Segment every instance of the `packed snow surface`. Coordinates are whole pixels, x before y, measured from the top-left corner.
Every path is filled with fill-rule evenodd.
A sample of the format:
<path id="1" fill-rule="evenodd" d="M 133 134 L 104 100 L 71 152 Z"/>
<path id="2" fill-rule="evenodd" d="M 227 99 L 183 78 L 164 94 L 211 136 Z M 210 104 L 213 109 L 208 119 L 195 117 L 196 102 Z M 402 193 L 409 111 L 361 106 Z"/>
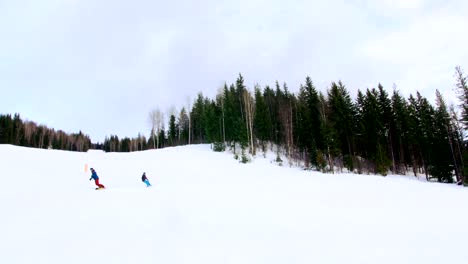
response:
<path id="1" fill-rule="evenodd" d="M 101 151 L 90 151 L 86 153 L 33 149 L 0 144 L 0 263 L 88 264 L 117 263 L 197 263 L 204 264 L 237 263 L 241 264 L 276 263 L 344 263 L 348 264 L 419 263 L 468 263 L 468 189 L 461 186 L 424 182 L 409 176 L 387 176 L 340 174 L 323 174 L 275 164 L 272 158 L 259 155 L 250 164 L 240 164 L 230 152 L 220 153 L 213 152 L 208 145 L 196 145 L 130 153 L 105 153 Z M 86 165 L 95 169 L 106 189 L 96 190 Z M 153 186 L 148 188 L 140 179 L 144 171 Z"/>

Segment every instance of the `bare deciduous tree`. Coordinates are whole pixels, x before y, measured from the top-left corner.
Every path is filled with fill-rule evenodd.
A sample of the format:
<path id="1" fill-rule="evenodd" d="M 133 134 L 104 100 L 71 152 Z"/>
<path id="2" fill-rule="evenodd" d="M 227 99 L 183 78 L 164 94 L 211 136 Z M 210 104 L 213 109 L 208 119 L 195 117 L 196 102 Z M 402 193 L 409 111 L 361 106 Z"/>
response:
<path id="1" fill-rule="evenodd" d="M 83 151 L 84 141 L 84 140 L 81 136 L 77 136 L 75 144 L 76 146 L 77 151 Z"/>
<path id="2" fill-rule="evenodd" d="M 164 118 L 164 114 L 158 109 L 160 108 L 154 108 L 149 114 L 149 120 L 148 120 L 151 126 L 151 135 L 153 139 L 154 148 L 159 148 L 159 135 L 160 131 L 163 126 Z"/>
<path id="3" fill-rule="evenodd" d="M 217 100 L 220 102 L 222 114 L 222 126 L 223 144 L 227 143 L 226 142 L 225 133 L 225 122 L 224 105 L 224 99 L 226 95 L 224 93 L 224 87 L 220 87 L 218 91 Z"/>
<path id="4" fill-rule="evenodd" d="M 153 139 L 153 147 L 155 150 L 156 146 L 156 142 L 155 135 L 156 128 L 158 121 L 157 122 L 157 117 L 159 110 L 160 109 L 153 109 L 153 110 L 149 112 L 148 119 L 149 125 L 150 123 L 151 131 L 151 136 Z"/>
<path id="5" fill-rule="evenodd" d="M 24 126 L 25 130 L 25 135 L 26 143 L 27 141 L 30 145 L 32 142 L 32 136 L 35 132 L 37 128 L 37 126 L 34 122 L 28 121 L 27 121 Z"/>
<path id="6" fill-rule="evenodd" d="M 44 139 L 47 133 L 47 127 L 43 125 L 40 125 L 39 128 L 40 132 L 39 139 L 39 148 L 44 148 Z"/>
<path id="7" fill-rule="evenodd" d="M 189 127 L 188 139 L 188 143 L 190 146 L 191 142 L 191 113 L 190 115 L 191 110 L 191 106 L 190 97 L 187 97 L 187 111 Z"/>
<path id="8" fill-rule="evenodd" d="M 250 152 L 253 156 L 254 155 L 256 154 L 255 147 L 253 143 L 253 134 L 254 106 L 253 99 L 250 93 L 247 89 L 244 89 L 244 96 L 243 94 L 244 99 L 244 103 L 246 115 L 246 120 L 247 134 L 250 147 Z"/>
<path id="9" fill-rule="evenodd" d="M 53 143 L 54 139 L 56 133 L 54 129 L 50 129 L 48 132 L 49 144 L 47 147 L 50 149 L 54 148 L 53 147 Z"/>

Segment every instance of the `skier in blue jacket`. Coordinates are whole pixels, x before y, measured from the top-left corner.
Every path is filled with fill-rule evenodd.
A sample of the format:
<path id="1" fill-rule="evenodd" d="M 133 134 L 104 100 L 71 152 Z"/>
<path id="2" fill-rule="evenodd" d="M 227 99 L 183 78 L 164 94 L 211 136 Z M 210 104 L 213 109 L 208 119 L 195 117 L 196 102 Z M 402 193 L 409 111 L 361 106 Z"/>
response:
<path id="1" fill-rule="evenodd" d="M 99 188 L 105 188 L 105 186 L 99 183 L 99 178 L 96 172 L 96 171 L 92 168 L 90 169 L 92 174 L 90 180 L 89 178 L 90 182 L 93 178 L 94 179 L 95 183 L 98 187 Z"/>
<path id="2" fill-rule="evenodd" d="M 148 178 L 146 177 L 146 173 L 144 172 L 142 176 L 142 180 L 146 185 L 148 187 L 152 186 L 149 182 Z"/>

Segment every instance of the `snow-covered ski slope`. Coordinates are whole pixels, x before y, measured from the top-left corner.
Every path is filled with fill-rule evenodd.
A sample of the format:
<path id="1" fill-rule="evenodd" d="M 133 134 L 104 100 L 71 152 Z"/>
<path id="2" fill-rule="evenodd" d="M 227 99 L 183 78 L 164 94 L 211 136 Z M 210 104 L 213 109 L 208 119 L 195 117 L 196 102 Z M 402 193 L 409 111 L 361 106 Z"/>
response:
<path id="1" fill-rule="evenodd" d="M 32 149 L 0 144 L 0 263 L 89 264 L 118 263 L 195 263 L 206 264 L 237 263 L 242 264 L 275 263 L 344 263 L 348 264 L 405 263 L 468 263 L 468 206 L 468 188 L 413 180 L 409 177 L 392 176 L 388 177 L 341 174 L 328 175 L 292 168 L 280 167 L 261 157 L 249 164 L 241 164 L 228 153 L 214 153 L 207 144 L 131 153 L 106 153 L 95 151 L 84 153 Z M 85 163 L 95 168 L 106 190 L 96 191 L 89 172 L 84 172 Z M 146 188 L 140 177 L 145 171 L 153 187 Z"/>

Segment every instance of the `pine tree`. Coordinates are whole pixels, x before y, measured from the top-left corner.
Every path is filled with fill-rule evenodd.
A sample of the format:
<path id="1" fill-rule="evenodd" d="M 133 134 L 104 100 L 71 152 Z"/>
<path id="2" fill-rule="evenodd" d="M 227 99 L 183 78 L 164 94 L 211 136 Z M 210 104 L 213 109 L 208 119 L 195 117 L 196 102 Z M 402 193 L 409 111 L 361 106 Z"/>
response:
<path id="1" fill-rule="evenodd" d="M 235 124 L 239 127 L 238 134 L 234 136 L 237 138 L 236 142 L 239 142 L 243 150 L 247 147 L 248 143 L 248 131 L 246 123 L 246 118 L 247 120 L 245 109 L 246 109 L 244 100 L 243 99 L 246 88 L 243 77 L 240 73 L 238 79 L 236 80 L 235 93 L 235 97 L 234 99 L 236 108 L 237 116 L 236 114 Z"/>
<path id="2" fill-rule="evenodd" d="M 465 126 L 465 129 L 468 129 L 468 85 L 467 76 L 464 76 L 464 74 L 460 66 L 457 66 L 456 69 L 456 74 L 455 74 L 457 81 L 456 85 L 458 90 L 459 96 L 461 103 L 462 116 L 462 120 Z"/>
<path id="3" fill-rule="evenodd" d="M 358 89 L 356 101 L 354 105 L 356 110 L 355 125 L 356 123 L 355 129 L 356 131 L 355 136 L 356 144 L 355 148 L 355 153 L 362 158 L 366 158 L 365 142 L 366 140 L 364 136 L 364 132 L 363 111 L 365 98 L 364 95 L 360 89 Z M 363 173 L 363 164 L 361 159 L 357 164 L 357 169 L 359 174 Z"/>
<path id="4" fill-rule="evenodd" d="M 276 97 L 274 91 L 268 86 L 266 86 L 263 93 L 263 96 L 268 109 L 268 119 L 267 123 L 271 124 L 270 127 L 269 135 L 266 140 L 273 142 L 278 143 L 279 139 L 278 131 L 277 126 L 278 120 L 277 122 L 278 117 L 277 112 L 278 112 L 276 102 Z"/>
<path id="5" fill-rule="evenodd" d="M 408 148 L 409 146 L 408 136 L 409 130 L 409 125 L 408 120 L 409 116 L 408 109 L 408 105 L 405 99 L 401 96 L 399 92 L 395 89 L 392 96 L 392 112 L 393 118 L 392 125 L 393 123 L 392 129 L 390 132 L 392 136 L 394 149 L 394 157 L 396 165 L 397 171 L 405 173 L 406 171 L 406 164 L 411 164 L 408 153 L 410 152 Z"/>
<path id="6" fill-rule="evenodd" d="M 262 94 L 259 87 L 257 85 L 255 88 L 255 101 L 256 105 L 255 109 L 254 128 L 255 133 L 260 141 L 262 146 L 262 151 L 264 152 L 266 151 L 265 146 L 265 142 L 271 138 L 269 137 L 270 133 L 272 124 L 268 114 L 268 107 Z"/>
<path id="7" fill-rule="evenodd" d="M 297 123 L 295 131 L 296 131 L 296 140 L 299 150 L 302 154 L 302 158 L 305 162 L 305 168 L 309 167 L 310 162 L 309 149 L 312 145 L 313 139 L 310 135 L 311 127 L 311 120 L 310 113 L 307 109 L 307 92 L 302 84 L 299 91 L 298 99 L 297 112 Z"/>
<path id="8" fill-rule="evenodd" d="M 421 95 L 418 91 L 415 98 L 410 94 L 409 102 L 410 124 L 411 141 L 413 148 L 414 161 L 417 161 L 418 166 L 423 168 L 425 174 L 427 179 L 430 179 L 429 171 L 432 161 L 433 152 L 432 151 L 434 141 L 433 126 L 434 122 L 433 118 L 435 114 L 435 111 L 432 105 L 430 105 L 427 99 L 421 96 Z"/>
<path id="9" fill-rule="evenodd" d="M 457 170 L 458 174 L 457 179 L 457 184 L 462 184 L 465 176 L 466 176 L 465 171 L 466 165 L 465 167 L 465 162 L 463 159 L 463 152 L 468 150 L 463 147 L 463 132 L 464 134 L 463 126 L 459 119 L 458 114 L 455 109 L 454 105 L 450 105 L 449 111 L 450 115 L 450 124 L 449 128 L 451 129 L 449 132 L 450 136 L 449 137 L 452 147 L 451 147 L 455 157 L 454 159 L 458 169 Z"/>
<path id="10" fill-rule="evenodd" d="M 279 125 L 281 138 L 280 139 L 281 145 L 285 147 L 289 161 L 291 162 L 292 152 L 295 144 L 294 139 L 294 117 L 295 107 L 293 107 L 295 99 L 293 95 L 289 91 L 285 82 L 282 90 L 278 89 L 277 90 L 278 117 L 280 122 Z"/>
<path id="11" fill-rule="evenodd" d="M 14 140 L 12 143 L 12 144 L 19 145 L 23 145 L 24 141 L 23 139 L 24 137 L 24 130 L 23 123 L 21 119 L 19 114 L 15 114 L 13 120 L 13 132 Z"/>
<path id="12" fill-rule="evenodd" d="M 221 125 L 222 127 L 220 116 L 220 110 L 217 106 L 215 102 L 206 98 L 205 101 L 205 110 L 204 114 L 206 139 L 208 143 L 221 142 L 222 140 Z"/>
<path id="13" fill-rule="evenodd" d="M 226 82 L 221 92 L 217 95 L 216 99 L 216 103 L 220 111 L 219 115 L 220 117 L 221 128 L 220 132 L 222 136 L 222 144 L 219 144 L 223 150 L 224 152 L 226 141 L 226 128 L 225 121 L 226 117 L 225 108 L 224 102 L 225 104 L 225 98 L 228 91 L 227 89 L 228 89 Z"/>
<path id="14" fill-rule="evenodd" d="M 325 153 L 318 152 L 318 165 L 321 170 L 325 172 L 326 163 L 328 163 L 329 171 L 334 171 L 334 165 L 332 161 L 333 157 L 340 155 L 341 153 L 339 146 L 339 142 L 337 139 L 337 134 L 330 119 L 331 113 L 330 103 L 326 99 L 324 95 L 320 91 L 319 96 L 319 107 L 321 127 L 321 133 L 323 136 L 324 141 Z"/>
<path id="15" fill-rule="evenodd" d="M 380 141 L 380 145 L 385 151 L 380 155 L 382 155 L 380 159 L 386 164 L 381 164 L 382 170 L 386 175 L 388 169 L 387 167 L 391 161 L 392 169 L 393 173 L 397 172 L 396 171 L 395 156 L 393 144 L 392 131 L 395 125 L 393 121 L 393 115 L 391 105 L 391 101 L 389 98 L 388 93 L 384 90 L 383 86 L 379 83 L 378 88 L 378 102 L 380 114 L 380 118 L 382 122 L 382 130 L 378 133 L 382 135 L 379 140 Z M 391 157 L 391 160 L 388 158 Z"/>
<path id="16" fill-rule="evenodd" d="M 8 130 L 9 124 L 9 120 L 8 115 L 0 115 L 0 144 L 8 144 L 8 137 L 9 132 Z"/>
<path id="17" fill-rule="evenodd" d="M 164 125 L 163 125 L 160 130 L 158 136 L 159 147 L 157 148 L 165 148 L 167 146 L 167 142 L 166 131 Z"/>
<path id="18" fill-rule="evenodd" d="M 338 154 L 343 155 L 347 169 L 353 172 L 354 168 L 353 160 L 354 150 L 353 151 L 355 129 L 356 111 L 349 94 L 340 80 L 337 84 L 333 82 L 329 91 L 328 92 L 329 118 L 333 131 L 336 136 L 334 139 Z"/>
<path id="19" fill-rule="evenodd" d="M 284 146 L 285 144 L 284 129 L 282 126 L 283 124 L 281 114 L 283 110 L 282 107 L 283 102 L 285 97 L 278 81 L 277 80 L 275 84 L 274 99 L 274 107 L 275 111 L 274 116 L 274 121 L 273 125 L 275 130 L 275 144 L 277 144 L 277 146 Z"/>
<path id="20" fill-rule="evenodd" d="M 244 89 L 243 94 L 243 101 L 245 109 L 244 111 L 245 113 L 245 117 L 247 133 L 247 140 L 249 147 L 249 151 L 252 155 L 256 155 L 256 147 L 254 143 L 254 137 L 253 124 L 254 120 L 255 108 L 254 100 L 252 97 L 250 92 L 246 89 Z"/>
<path id="21" fill-rule="evenodd" d="M 204 126 L 205 122 L 204 118 L 205 118 L 204 112 L 205 110 L 204 99 L 202 93 L 199 93 L 195 102 L 194 102 L 191 114 L 192 130 L 193 132 L 192 143 L 204 143 L 205 128 Z"/>
<path id="22" fill-rule="evenodd" d="M 464 129 L 468 130 L 468 85 L 467 76 L 465 76 L 460 66 L 457 66 L 455 75 L 457 82 L 456 84 L 461 104 L 460 103 L 461 111 L 461 120 L 464 125 Z M 463 150 L 459 152 L 461 152 L 462 159 L 462 166 L 464 169 L 462 170 L 463 174 L 463 184 L 468 187 L 468 145 L 465 140 Z M 463 131 L 462 136 L 463 138 Z"/>
<path id="23" fill-rule="evenodd" d="M 321 127 L 321 119 L 319 109 L 320 108 L 318 94 L 309 76 L 308 78 L 307 76 L 305 85 L 300 87 L 298 102 L 298 117 L 300 121 L 298 134 L 299 136 L 298 145 L 301 150 L 305 150 L 307 154 L 305 158 L 306 164 L 310 162 L 312 165 L 317 166 L 317 154 L 319 150 L 323 153 L 324 151 L 324 142 Z"/>
<path id="24" fill-rule="evenodd" d="M 379 94 L 376 89 L 367 89 L 365 97 L 359 90 L 358 97 L 358 107 L 360 111 L 359 116 L 359 126 L 361 130 L 361 139 L 360 141 L 364 157 L 368 159 L 370 162 L 367 167 L 375 173 L 386 175 L 390 161 L 389 161 L 386 149 L 386 144 L 383 144 L 385 137 L 385 131 L 382 118 L 383 114 L 379 100 Z"/>
<path id="25" fill-rule="evenodd" d="M 178 136 L 179 134 L 179 138 L 178 140 L 180 144 L 188 144 L 189 126 L 189 118 L 188 116 L 185 108 L 182 108 L 179 114 L 178 121 L 177 125 L 179 129 Z"/>
<path id="26" fill-rule="evenodd" d="M 131 142 L 130 138 L 126 137 L 124 137 L 121 141 L 121 145 L 120 152 L 129 152 L 131 151 L 130 142 Z"/>
<path id="27" fill-rule="evenodd" d="M 176 145 L 175 143 L 177 139 L 177 134 L 176 123 L 175 119 L 176 121 L 175 115 L 171 114 L 170 116 L 169 125 L 169 130 L 168 135 L 169 145 L 172 146 Z"/>
<path id="28" fill-rule="evenodd" d="M 224 118 L 224 127 L 225 137 L 231 147 L 234 147 L 234 153 L 235 151 L 235 143 L 240 143 L 244 149 L 247 145 L 247 132 L 245 106 L 243 100 L 243 95 L 246 88 L 244 84 L 244 79 L 240 73 L 235 85 L 231 84 L 227 90 L 227 84 L 224 88 L 223 106 Z"/>
<path id="29" fill-rule="evenodd" d="M 13 144 L 14 142 L 14 122 L 10 114 L 6 114 L 8 115 L 2 115 L 0 121 L 0 144 Z"/>
<path id="30" fill-rule="evenodd" d="M 233 85 L 229 86 L 229 90 L 226 84 L 224 90 L 223 104 L 224 108 L 224 126 L 225 138 L 229 145 L 231 145 L 231 144 L 234 139 L 234 134 L 235 134 L 234 130 L 236 129 L 234 126 L 234 104 L 233 100 L 234 94 L 234 89 Z"/>
<path id="31" fill-rule="evenodd" d="M 430 173 L 441 182 L 453 183 L 453 178 L 452 171 L 455 170 L 458 176 L 457 167 L 453 163 L 455 159 L 453 149 L 451 149 L 450 140 L 450 117 L 444 100 L 438 89 L 436 92 L 436 101 L 437 107 L 434 118 L 434 123 L 432 133 L 432 155 L 431 160 Z"/>

